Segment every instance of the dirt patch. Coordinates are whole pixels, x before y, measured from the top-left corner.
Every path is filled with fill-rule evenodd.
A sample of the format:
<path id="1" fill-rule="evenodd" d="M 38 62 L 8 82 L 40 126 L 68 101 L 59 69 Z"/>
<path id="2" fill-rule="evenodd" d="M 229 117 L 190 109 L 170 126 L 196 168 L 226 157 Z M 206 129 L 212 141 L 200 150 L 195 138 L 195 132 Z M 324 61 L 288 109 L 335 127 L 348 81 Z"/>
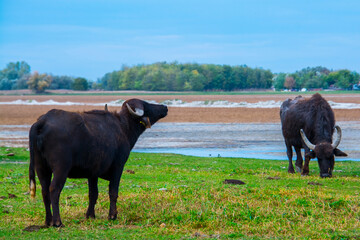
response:
<path id="1" fill-rule="evenodd" d="M 242 180 L 230 179 L 225 179 L 223 183 L 226 184 L 242 185 L 246 184 L 244 183 L 246 182 L 240 181 Z"/>
<path id="2" fill-rule="evenodd" d="M 40 229 L 44 229 L 49 227 L 45 225 L 31 225 L 22 230 L 25 231 L 30 232 L 39 231 Z"/>
<path id="3" fill-rule="evenodd" d="M 253 103 L 261 101 L 283 101 L 289 98 L 294 98 L 296 95 L 198 95 L 153 95 L 131 96 L 119 96 L 115 95 L 97 96 L 73 96 L 41 95 L 37 96 L 31 95 L 19 96 L 10 96 L 0 95 L 0 102 L 9 102 L 17 100 L 33 100 L 40 101 L 53 100 L 59 102 L 63 102 L 104 103 L 121 99 L 124 100 L 132 98 L 138 98 L 160 102 L 167 100 L 179 99 L 186 102 L 199 101 L 214 101 L 221 100 L 233 102 L 246 102 Z M 192 122 L 215 123 L 239 123 L 256 122 L 260 123 L 267 122 L 280 122 L 279 109 L 275 108 L 268 109 L 264 108 L 201 108 L 169 107 L 169 112 L 167 117 L 160 121 L 164 122 Z M 104 107 L 86 106 L 58 106 L 36 105 L 0 105 L 0 125 L 7 125 L 11 124 L 18 125 L 34 123 L 39 116 L 54 108 L 57 108 L 69 111 L 86 111 L 94 109 L 104 109 Z M 337 121 L 360 121 L 360 109 L 334 109 L 335 115 Z M 344 103 L 360 103 L 360 94 L 336 94 L 332 95 L 323 95 L 328 100 Z M 119 107 L 114 107 L 108 106 L 109 111 L 119 111 Z"/>
<path id="4" fill-rule="evenodd" d="M 272 180 L 279 180 L 281 178 L 279 177 L 268 177 L 265 179 Z"/>
<path id="5" fill-rule="evenodd" d="M 322 186 L 323 184 L 315 182 L 308 182 L 308 185 L 313 185 Z"/>

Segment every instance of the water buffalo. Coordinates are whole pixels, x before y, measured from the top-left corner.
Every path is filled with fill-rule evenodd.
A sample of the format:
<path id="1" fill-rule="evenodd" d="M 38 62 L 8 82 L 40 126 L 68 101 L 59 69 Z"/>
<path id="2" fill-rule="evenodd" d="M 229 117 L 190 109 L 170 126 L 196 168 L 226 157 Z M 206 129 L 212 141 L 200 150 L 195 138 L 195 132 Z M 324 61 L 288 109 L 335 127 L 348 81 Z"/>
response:
<path id="1" fill-rule="evenodd" d="M 297 159 L 295 165 L 298 172 L 302 171 L 302 175 L 309 175 L 309 163 L 311 158 L 317 157 L 320 170 L 320 177 L 331 177 L 335 162 L 334 156 L 346 156 L 348 155 L 337 148 L 341 139 L 341 128 L 335 124 L 335 119 L 333 111 L 328 103 L 320 94 L 316 93 L 311 98 L 307 99 L 300 96 L 296 97 L 294 100 L 288 99 L 282 103 L 280 110 L 280 115 L 282 127 L 282 131 L 287 149 L 287 155 L 289 160 L 288 173 L 294 173 L 294 168 L 292 162 L 292 154 L 293 156 L 292 146 L 294 146 L 297 155 Z M 305 160 L 304 167 L 301 152 L 301 148 L 304 148 L 305 152 Z M 332 139 L 335 128 L 337 131 L 337 137 L 332 144 Z"/>
<path id="2" fill-rule="evenodd" d="M 109 112 L 106 107 L 105 110 L 94 110 L 87 112 L 77 113 L 54 109 L 41 116 L 32 126 L 29 133 L 30 157 L 29 175 L 31 196 L 35 198 L 35 169 L 42 187 L 42 194 L 46 212 L 45 225 L 58 227 L 62 225 L 59 210 L 59 197 L 67 178 L 87 178 L 89 189 L 89 204 L 86 214 L 86 218 L 95 218 L 94 208 L 98 197 L 98 177 L 109 181 L 110 208 L 108 217 L 113 220 L 117 218 L 116 204 L 118 196 L 118 189 L 124 166 L 134 145 L 141 134 L 159 120 L 167 115 L 168 110 L 166 106 L 148 103 L 138 99 L 132 99 L 124 102 L 120 112 Z"/>

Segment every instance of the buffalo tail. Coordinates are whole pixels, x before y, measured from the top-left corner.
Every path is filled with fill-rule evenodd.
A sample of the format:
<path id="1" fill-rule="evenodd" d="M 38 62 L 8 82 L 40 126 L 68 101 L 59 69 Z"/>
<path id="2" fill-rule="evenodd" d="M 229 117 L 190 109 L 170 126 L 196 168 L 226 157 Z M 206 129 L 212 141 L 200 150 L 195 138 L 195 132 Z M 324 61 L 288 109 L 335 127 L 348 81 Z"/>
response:
<path id="1" fill-rule="evenodd" d="M 37 140 L 39 129 L 42 127 L 43 123 L 42 121 L 39 121 L 32 125 L 32 126 L 29 133 L 29 143 L 30 155 L 29 174 L 29 182 L 30 182 L 29 186 L 30 192 L 30 196 L 35 199 L 36 191 L 36 186 L 35 175 L 36 177 L 35 170 L 35 152 L 37 147 L 37 143 L 38 139 Z"/>

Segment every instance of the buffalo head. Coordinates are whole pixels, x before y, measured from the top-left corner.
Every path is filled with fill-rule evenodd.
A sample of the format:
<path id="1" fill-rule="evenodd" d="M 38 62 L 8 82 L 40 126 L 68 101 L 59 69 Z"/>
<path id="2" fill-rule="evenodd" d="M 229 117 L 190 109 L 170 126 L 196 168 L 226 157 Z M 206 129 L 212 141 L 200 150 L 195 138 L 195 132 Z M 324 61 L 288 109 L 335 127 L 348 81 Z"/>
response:
<path id="1" fill-rule="evenodd" d="M 310 142 L 301 128 L 300 132 L 301 136 L 305 144 L 311 151 L 305 154 L 307 158 L 313 158 L 317 157 L 320 170 L 320 177 L 331 177 L 333 169 L 335 164 L 335 160 L 334 156 L 346 156 L 348 155 L 337 148 L 341 140 L 341 128 L 336 125 L 335 128 L 337 131 L 337 137 L 334 142 L 335 143 L 330 143 L 325 141 L 319 143 L 315 145 Z"/>
<path id="2" fill-rule="evenodd" d="M 126 101 L 125 101 L 122 107 L 124 109 L 126 108 L 132 117 L 142 125 L 146 128 L 149 128 L 160 119 L 166 116 L 168 111 L 167 107 L 165 105 L 157 104 L 153 104 L 137 99 L 131 99 Z"/>

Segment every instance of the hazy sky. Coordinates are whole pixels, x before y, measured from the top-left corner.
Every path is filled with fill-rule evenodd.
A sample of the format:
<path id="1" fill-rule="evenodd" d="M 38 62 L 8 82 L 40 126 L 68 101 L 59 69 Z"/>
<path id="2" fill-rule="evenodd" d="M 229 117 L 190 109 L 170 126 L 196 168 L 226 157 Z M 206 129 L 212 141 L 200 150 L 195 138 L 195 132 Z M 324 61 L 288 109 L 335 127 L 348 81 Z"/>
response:
<path id="1" fill-rule="evenodd" d="M 292 72 L 307 67 L 323 66 L 335 70 L 346 68 L 360 72 L 360 0 L 354 0 L 236 0 L 198 0 L 155 0 L 130 0 L 126 1 L 104 0 L 95 1 L 89 0 L 0 0 L 0 69 L 4 69 L 9 61 L 27 61 L 33 70 L 60 75 L 80 76 L 93 80 L 102 77 L 105 73 L 120 69 L 122 65 L 148 64 L 161 61 L 185 63 L 205 63 L 239 65 L 245 64 L 251 67 L 259 67 L 276 72 Z"/>

